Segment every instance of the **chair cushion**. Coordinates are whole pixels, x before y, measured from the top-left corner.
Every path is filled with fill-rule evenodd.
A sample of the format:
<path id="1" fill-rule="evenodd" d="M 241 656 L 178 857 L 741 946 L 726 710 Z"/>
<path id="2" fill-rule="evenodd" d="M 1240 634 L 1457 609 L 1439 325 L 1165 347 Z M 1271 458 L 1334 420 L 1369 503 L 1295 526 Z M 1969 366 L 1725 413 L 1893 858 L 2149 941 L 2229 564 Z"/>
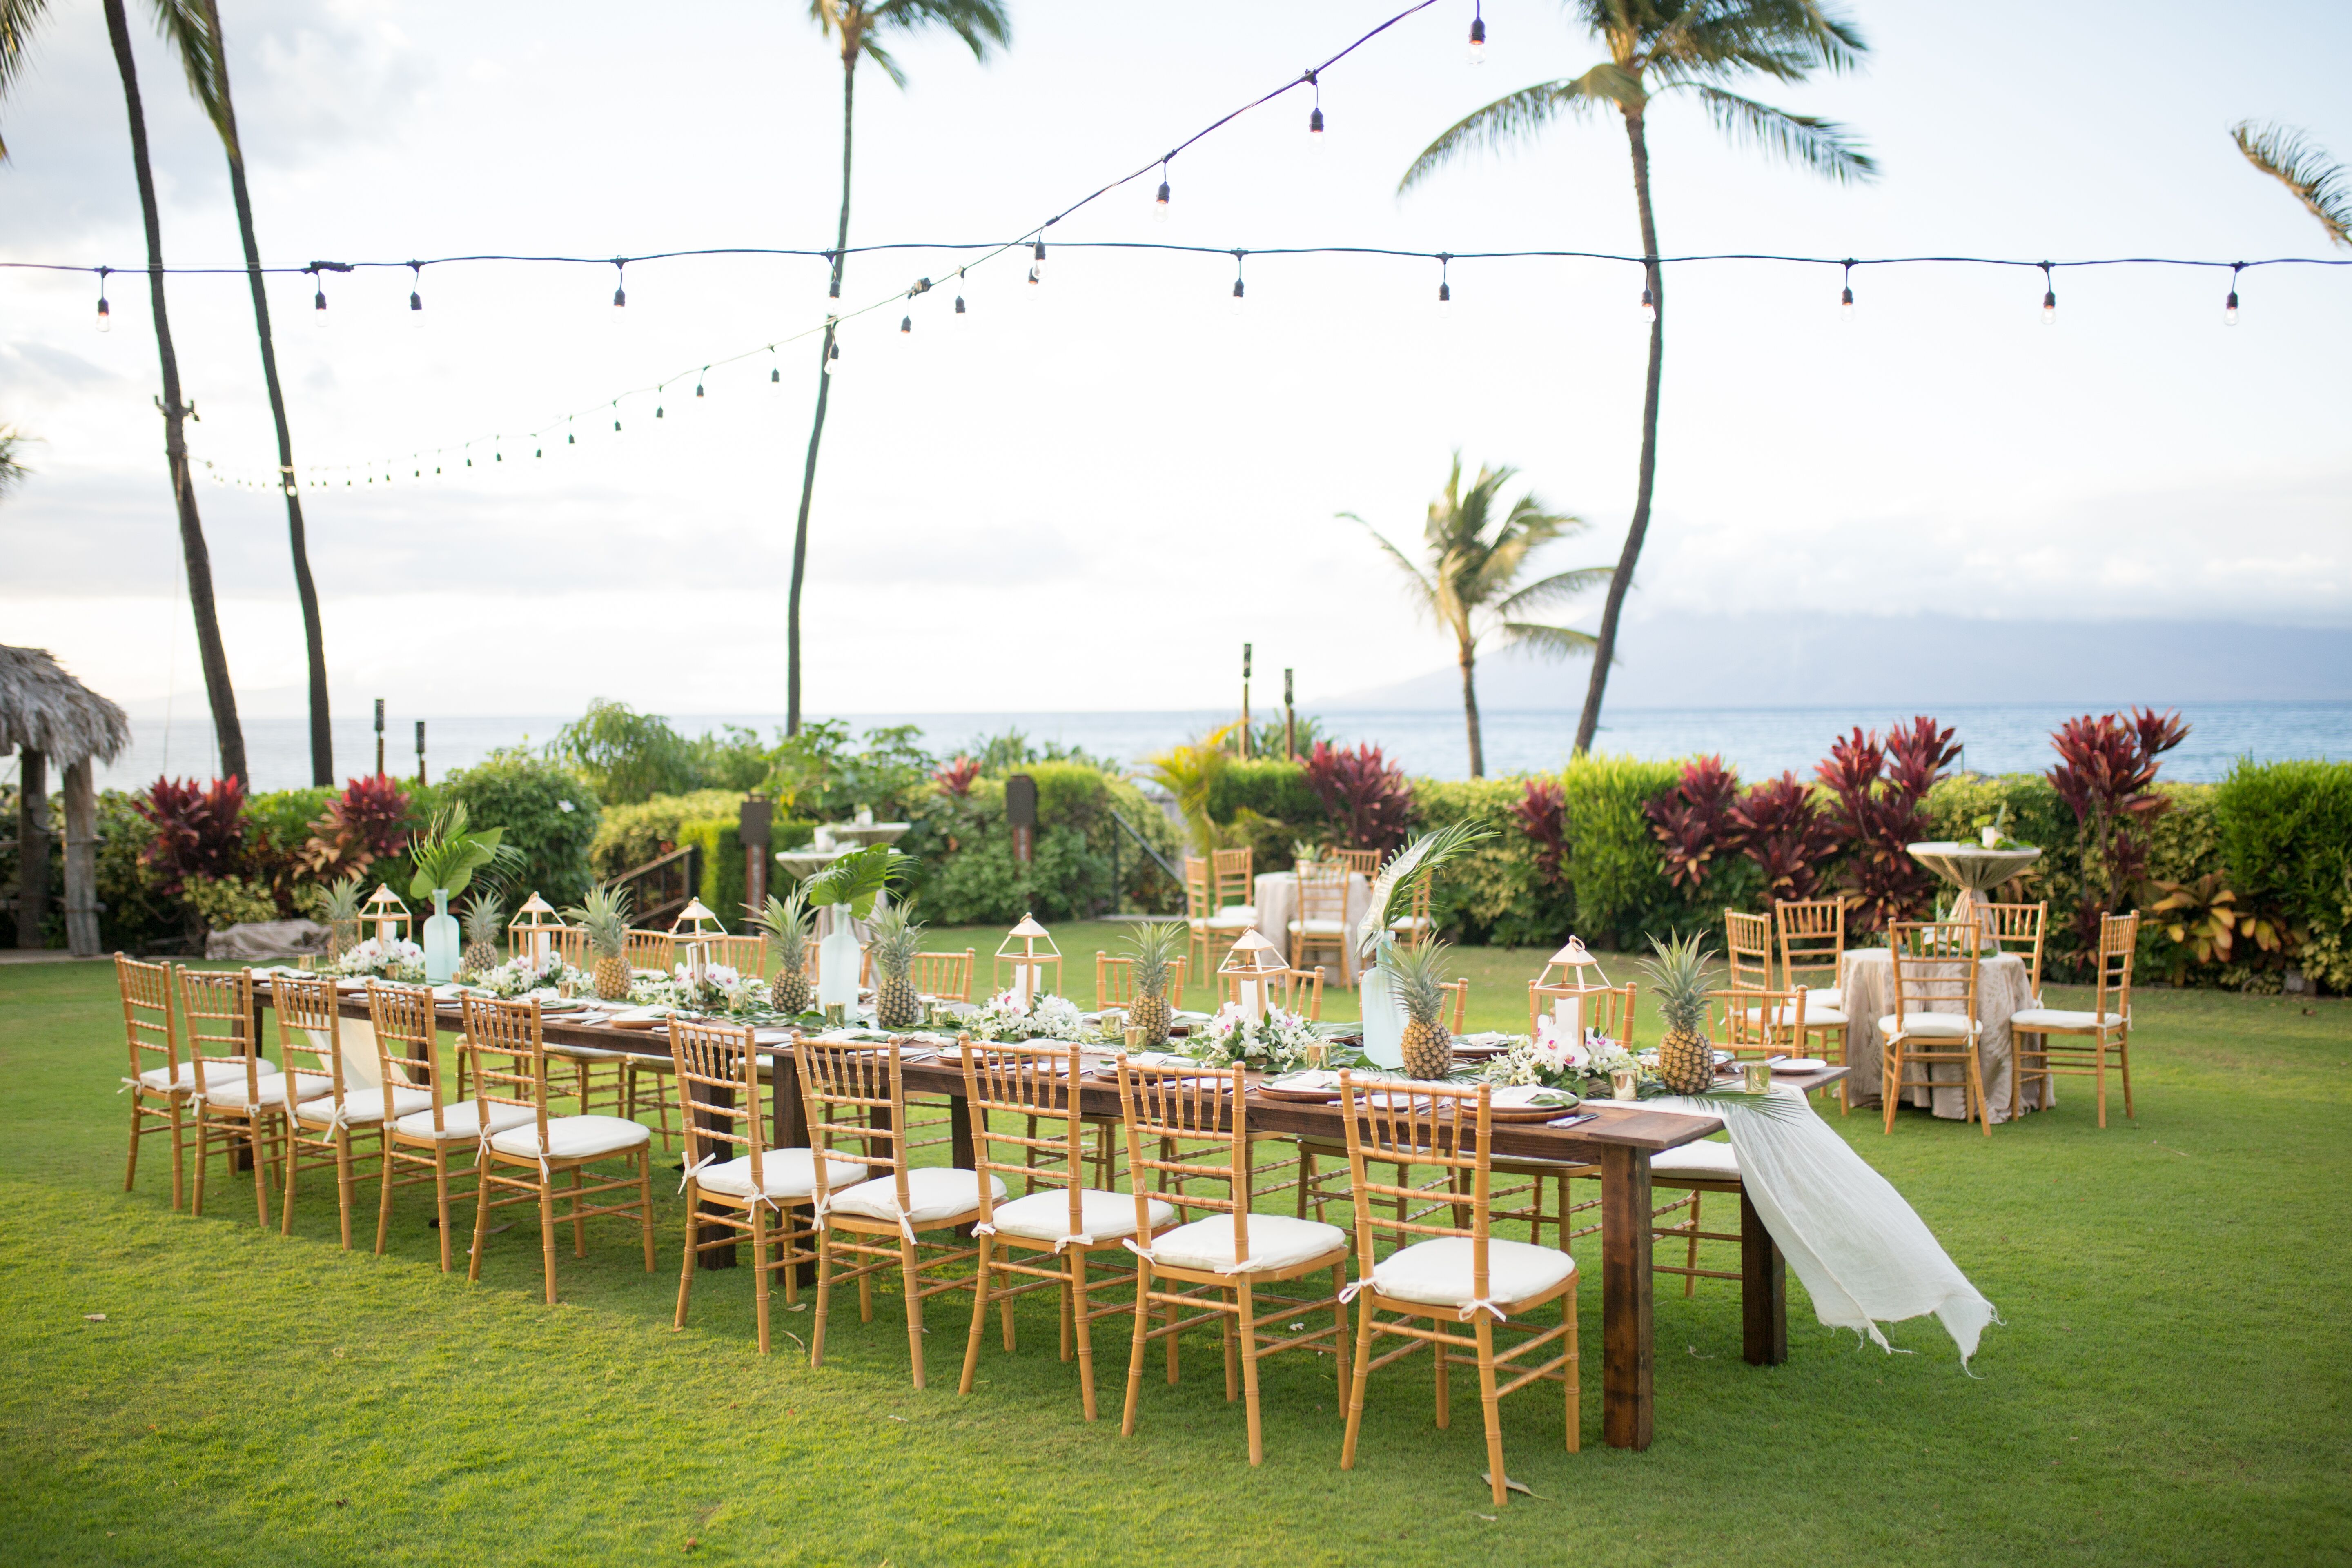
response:
<path id="1" fill-rule="evenodd" d="M 2011 1016 L 2010 1024 L 2012 1031 L 2032 1033 L 2041 1030 L 2079 1031 L 2087 1032 L 2101 1027 L 2118 1027 L 2124 1021 L 2120 1014 L 2060 1010 L 2037 1007 L 2020 1011 Z"/>
<path id="2" fill-rule="evenodd" d="M 805 1147 L 762 1151 L 761 1180 L 765 1195 L 777 1199 L 806 1199 L 814 1194 L 815 1184 L 814 1152 Z M 694 1178 L 702 1190 L 747 1198 L 754 1195 L 748 1154 L 701 1168 Z M 828 1158 L 826 1174 L 829 1190 L 853 1187 L 867 1179 L 867 1168 L 860 1163 L 836 1157 Z"/>
<path id="3" fill-rule="evenodd" d="M 394 1124 L 394 1131 L 403 1136 L 446 1142 L 479 1141 L 478 1101 L 470 1099 L 443 1107 L 443 1127 L 436 1131 L 429 1104 L 423 1111 L 402 1115 Z M 488 1128 L 493 1134 L 534 1122 L 536 1113 L 529 1107 L 492 1102 Z"/>
<path id="4" fill-rule="evenodd" d="M 143 1089 L 158 1092 L 169 1090 L 184 1091 L 193 1089 L 200 1075 L 207 1085 L 233 1080 L 241 1086 L 245 1080 L 246 1069 L 242 1064 L 221 1061 L 209 1061 L 200 1063 L 180 1062 L 170 1067 L 149 1069 L 140 1073 L 139 1081 Z M 263 1077 L 274 1075 L 278 1068 L 265 1061 L 259 1066 Z"/>
<path id="5" fill-rule="evenodd" d="M 1844 1006 L 1841 987 L 1833 986 L 1808 986 L 1807 991 L 1807 1012 L 1810 1018 L 1817 1008 L 1824 1007 L 1842 1011 Z"/>
<path id="6" fill-rule="evenodd" d="M 206 1099 L 215 1105 L 241 1108 L 247 1105 L 246 1085 L 242 1077 L 207 1085 Z M 288 1080 L 274 1071 L 260 1076 L 253 1101 L 257 1105 L 283 1107 L 287 1101 Z M 309 1099 L 331 1090 L 331 1079 L 324 1075 L 297 1073 L 292 1088 L 298 1099 Z"/>
<path id="7" fill-rule="evenodd" d="M 1702 1141 L 1655 1152 L 1651 1160 L 1654 1178 L 1678 1175 L 1727 1179 L 1737 1179 L 1740 1173 L 1735 1149 L 1727 1142 Z"/>
<path id="8" fill-rule="evenodd" d="M 590 1062 L 627 1059 L 631 1053 L 583 1046 L 549 1044 L 546 1047 L 548 1056 L 579 1061 Z"/>
<path id="9" fill-rule="evenodd" d="M 1344 935 L 1349 930 L 1349 923 L 1343 920 L 1321 918 L 1293 919 L 1287 928 L 1294 932 L 1315 935 Z"/>
<path id="10" fill-rule="evenodd" d="M 625 1152 L 649 1143 L 651 1132 L 638 1122 L 615 1117 L 597 1115 L 576 1115 L 549 1120 L 546 1158 L 589 1159 Z M 490 1146 L 498 1152 L 522 1157 L 540 1157 L 542 1152 L 535 1121 L 493 1136 Z"/>
<path id="11" fill-rule="evenodd" d="M 1846 1015 L 1840 1009 L 1831 1006 L 1815 1006 L 1809 994 L 1803 1016 L 1806 1028 L 1845 1026 L 1848 1021 Z M 1793 1007 L 1781 1006 L 1773 1008 L 1772 1024 L 1786 1027 L 1796 1016 Z M 1749 1008 L 1747 1015 L 1750 1025 L 1759 1023 L 1761 1008 Z"/>
<path id="12" fill-rule="evenodd" d="M 1895 1015 L 1885 1016 L 1878 1021 L 1881 1034 L 1891 1035 L 1895 1034 L 1899 1022 L 1903 1026 L 1903 1032 L 1912 1037 L 1958 1038 L 1977 1032 L 1980 1026 L 1976 1021 L 1956 1014 L 1914 1012 L 1900 1021 Z"/>
<path id="13" fill-rule="evenodd" d="M 979 1205 L 978 1174 L 971 1170 L 949 1167 L 921 1167 L 907 1172 L 910 1210 L 902 1217 L 918 1226 L 975 1212 Z M 894 1176 L 883 1176 L 831 1194 L 830 1211 L 885 1221 L 900 1219 Z M 990 1176 L 993 1199 L 1002 1201 L 1007 1191 L 1002 1179 Z"/>
<path id="14" fill-rule="evenodd" d="M 1447 1236 L 1405 1247 L 1374 1267 L 1373 1286 L 1383 1296 L 1419 1303 L 1461 1309 L 1474 1299 L 1475 1243 L 1467 1237 Z M 1539 1294 L 1574 1277 L 1575 1262 L 1566 1251 L 1491 1237 L 1488 1244 L 1489 1281 L 1485 1300 L 1499 1303 L 1520 1300 Z"/>
<path id="15" fill-rule="evenodd" d="M 1207 925 L 1221 929 L 1238 929 L 1255 926 L 1257 922 L 1257 911 L 1254 905 L 1230 905 L 1213 910 L 1207 918 Z"/>
<path id="16" fill-rule="evenodd" d="M 1237 1268 L 1234 1263 L 1234 1228 L 1231 1215 L 1220 1214 L 1177 1227 L 1157 1237 L 1150 1245 L 1154 1262 L 1161 1266 L 1222 1273 L 1279 1271 L 1348 1247 L 1347 1233 L 1331 1225 L 1276 1215 L 1253 1214 L 1248 1216 L 1250 1259 Z"/>
<path id="17" fill-rule="evenodd" d="M 381 1089 L 365 1089 L 346 1085 L 341 1120 L 347 1124 L 372 1124 L 383 1121 L 385 1116 L 385 1096 Z M 404 1118 L 421 1110 L 429 1114 L 434 1100 L 430 1089 L 396 1088 L 392 1094 L 394 1118 Z M 299 1102 L 294 1110 L 297 1119 L 304 1123 L 324 1125 L 333 1121 L 334 1102 L 330 1095 Z"/>
<path id="18" fill-rule="evenodd" d="M 1063 1189 L 1041 1190 L 993 1208 L 993 1224 L 1001 1233 L 1045 1241 L 1060 1241 L 1068 1237 L 1068 1194 Z M 1082 1235 L 1097 1241 L 1132 1236 L 1137 1233 L 1134 1194 L 1083 1188 L 1080 1194 Z M 1156 1230 L 1174 1218 L 1173 1205 L 1156 1197 L 1148 1201 L 1151 1227 Z"/>

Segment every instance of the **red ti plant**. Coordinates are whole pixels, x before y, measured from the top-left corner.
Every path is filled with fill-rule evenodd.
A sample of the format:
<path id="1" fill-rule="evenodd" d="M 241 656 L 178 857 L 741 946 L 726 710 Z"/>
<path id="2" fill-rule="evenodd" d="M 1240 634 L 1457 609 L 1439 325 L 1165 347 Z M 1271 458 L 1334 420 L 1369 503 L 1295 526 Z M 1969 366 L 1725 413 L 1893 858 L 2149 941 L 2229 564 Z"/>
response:
<path id="1" fill-rule="evenodd" d="M 1527 780 L 1522 798 L 1509 808 L 1513 818 L 1536 846 L 1536 864 L 1540 880 L 1554 884 L 1559 882 L 1568 848 L 1564 819 L 1565 794 L 1559 782 L 1535 776 Z"/>
<path id="2" fill-rule="evenodd" d="M 2128 721 L 2115 712 L 2095 718 L 2088 714 L 2066 721 L 2052 737 L 2061 761 L 2044 774 L 2079 823 L 2084 889 L 2074 916 L 2074 934 L 2086 949 L 2096 940 L 2101 916 L 2112 910 L 2125 890 L 2137 883 L 2146 866 L 2148 824 L 2170 804 L 2153 789 L 2163 753 L 2179 745 L 2189 731 L 2175 710 L 2162 715 L 2145 708 L 2133 710 Z"/>
<path id="3" fill-rule="evenodd" d="M 1696 891 L 1703 883 L 1717 858 L 1735 856 L 1745 845 L 1745 835 L 1734 816 L 1740 787 L 1736 771 L 1726 766 L 1719 755 L 1706 755 L 1686 762 L 1678 783 L 1644 805 L 1643 811 L 1663 850 L 1672 885 Z"/>
<path id="4" fill-rule="evenodd" d="M 959 799 L 967 799 L 982 770 L 982 763 L 966 754 L 959 753 L 953 762 L 935 771 L 932 776 L 934 784 L 945 794 Z"/>
<path id="5" fill-rule="evenodd" d="M 1836 848 L 1836 830 L 1822 816 L 1807 786 L 1790 771 L 1750 788 L 1729 810 L 1729 818 L 1744 838 L 1744 853 L 1762 869 L 1767 884 L 1763 898 L 1769 900 L 1801 900 L 1814 898 L 1819 888 L 1819 865 Z"/>
<path id="6" fill-rule="evenodd" d="M 133 809 L 155 827 L 154 837 L 141 853 L 142 862 L 161 871 L 166 880 L 160 890 L 166 896 L 177 896 L 188 876 L 215 878 L 235 873 L 243 864 L 247 833 L 244 784 L 238 778 L 217 779 L 209 784 L 160 777 L 149 790 L 133 801 Z"/>
<path id="7" fill-rule="evenodd" d="M 1412 805 L 1411 787 L 1401 767 L 1385 760 L 1380 748 L 1367 744 L 1339 751 L 1326 742 L 1318 742 L 1305 763 L 1305 782 L 1322 804 L 1342 847 L 1392 851 L 1405 843 Z"/>
<path id="8" fill-rule="evenodd" d="M 1891 730 L 1883 746 L 1875 731 L 1867 735 L 1859 728 L 1832 744 L 1831 758 L 1817 766 L 1817 775 L 1836 800 L 1830 819 L 1849 852 L 1847 884 L 1855 897 L 1851 921 L 1856 931 L 1875 932 L 1891 921 L 1910 918 L 1927 905 L 1934 878 L 1908 854 L 1908 844 L 1923 839 L 1928 831 L 1926 801 L 1929 789 L 1958 752 L 1951 731 L 1923 716 Z"/>
<path id="9" fill-rule="evenodd" d="M 363 871 L 376 859 L 398 856 L 407 848 L 410 801 L 396 781 L 383 775 L 352 778 L 341 794 L 329 802 L 322 816 L 312 824 L 312 835 L 303 850 L 304 864 L 321 880 L 334 880 Z"/>

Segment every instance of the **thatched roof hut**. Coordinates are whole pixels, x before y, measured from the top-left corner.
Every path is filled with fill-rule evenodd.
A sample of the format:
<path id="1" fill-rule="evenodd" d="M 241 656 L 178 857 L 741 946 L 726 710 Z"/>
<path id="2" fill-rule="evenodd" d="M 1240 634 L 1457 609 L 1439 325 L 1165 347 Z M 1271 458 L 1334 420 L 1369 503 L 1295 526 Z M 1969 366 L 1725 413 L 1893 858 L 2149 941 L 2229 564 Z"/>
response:
<path id="1" fill-rule="evenodd" d="M 99 928 L 94 883 L 96 818 L 91 762 L 116 760 L 131 742 L 130 724 L 122 709 L 69 676 L 46 650 L 0 646 L 0 752 L 20 752 L 16 847 L 19 871 L 16 896 L 8 904 L 16 918 L 19 948 L 40 947 L 48 894 L 47 766 L 54 761 L 62 769 L 65 814 L 65 908 L 68 949 L 80 955 L 98 952 Z"/>

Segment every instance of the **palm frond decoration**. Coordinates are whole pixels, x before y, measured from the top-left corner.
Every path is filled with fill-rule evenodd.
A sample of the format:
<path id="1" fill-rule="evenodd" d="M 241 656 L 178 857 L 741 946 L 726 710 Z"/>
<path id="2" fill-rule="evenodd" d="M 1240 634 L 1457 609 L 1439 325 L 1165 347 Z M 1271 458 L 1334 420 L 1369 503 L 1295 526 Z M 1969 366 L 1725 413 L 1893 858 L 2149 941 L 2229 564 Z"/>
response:
<path id="1" fill-rule="evenodd" d="M 1465 818 L 1415 838 L 1391 858 L 1371 884 L 1368 907 L 1358 933 L 1360 953 L 1370 957 L 1381 939 L 1395 922 L 1411 913 L 1416 886 L 1475 843 L 1495 837 L 1493 829 Z"/>
<path id="2" fill-rule="evenodd" d="M 2326 229 L 2334 244 L 2352 247 L 2352 175 L 2299 130 L 2243 121 L 2231 128 L 2232 140 L 2252 166 L 2279 181 Z"/>
<path id="3" fill-rule="evenodd" d="M 864 921 L 870 915 L 877 896 L 895 884 L 903 885 L 908 868 L 916 863 L 916 858 L 891 847 L 877 845 L 844 855 L 806 883 L 807 900 L 813 905 L 849 905 L 852 918 Z"/>

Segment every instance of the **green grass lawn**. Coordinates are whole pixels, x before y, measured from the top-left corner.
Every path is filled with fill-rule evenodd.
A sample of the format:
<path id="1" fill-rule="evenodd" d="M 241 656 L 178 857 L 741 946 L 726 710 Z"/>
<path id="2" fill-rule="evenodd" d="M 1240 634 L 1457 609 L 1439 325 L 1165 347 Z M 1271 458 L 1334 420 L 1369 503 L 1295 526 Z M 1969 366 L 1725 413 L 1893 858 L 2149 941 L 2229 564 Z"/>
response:
<path id="1" fill-rule="evenodd" d="M 964 1322 L 952 1298 L 934 1300 L 931 1389 L 910 1388 L 896 1286 L 881 1290 L 871 1325 L 840 1312 L 820 1372 L 796 1352 L 809 1313 L 777 1310 L 777 1355 L 754 1353 L 749 1270 L 700 1274 L 688 1330 L 670 1330 L 682 1215 L 673 1173 L 656 1182 L 658 1268 L 643 1273 L 633 1230 L 605 1221 L 582 1261 L 559 1249 L 562 1306 L 542 1306 L 533 1226 L 493 1237 L 479 1285 L 437 1272 L 424 1194 L 404 1192 L 386 1258 L 337 1250 L 331 1191 L 306 1194 L 291 1239 L 253 1226 L 249 1187 L 226 1190 L 205 1219 L 170 1212 L 166 1164 L 149 1142 L 138 1192 L 123 1194 L 123 1044 L 110 965 L 0 966 L 0 1562 L 29 1563 L 2305 1563 L 2352 1559 L 2346 1191 L 2352 1014 L 2346 1003 L 2154 991 L 2137 998 L 2139 1120 L 2096 1129 L 2086 1089 L 2068 1080 L 2060 1108 L 1994 1133 L 1905 1113 L 1891 1137 L 1859 1111 L 1839 1130 L 1902 1191 L 2001 1314 L 1967 1377 L 1932 1318 L 1891 1328 L 1896 1356 L 1820 1326 L 1792 1278 L 1790 1360 L 1774 1370 L 1743 1363 L 1736 1284 L 1662 1280 L 1656 1314 L 1657 1443 L 1635 1456 L 1600 1444 L 1598 1253 L 1583 1260 L 1584 1452 L 1563 1453 L 1556 1389 L 1505 1403 L 1509 1471 L 1538 1495 L 1491 1508 L 1475 1399 L 1457 1396 L 1452 1430 L 1433 1429 L 1425 1358 L 1375 1375 L 1358 1468 L 1338 1469 L 1342 1417 L 1328 1360 L 1278 1357 L 1265 1371 L 1266 1464 L 1249 1468 L 1241 1409 L 1225 1404 L 1213 1337 L 1194 1344 L 1179 1390 L 1149 1374 L 1138 1436 L 1118 1435 L 1125 1347 L 1115 1321 L 1098 1370 L 1108 1419 L 1087 1425 L 1045 1300 L 1027 1300 L 1018 1353 L 988 1351 L 973 1396 L 953 1392 Z M 1474 979 L 1473 1027 L 1524 1026 L 1524 984 L 1541 954 L 1468 949 L 1453 969 Z M 1057 928 L 1079 1000 L 1116 927 Z M 1351 1015 L 1352 994 L 1332 993 L 1326 1016 Z M 992 951 L 995 931 L 951 936 Z"/>

